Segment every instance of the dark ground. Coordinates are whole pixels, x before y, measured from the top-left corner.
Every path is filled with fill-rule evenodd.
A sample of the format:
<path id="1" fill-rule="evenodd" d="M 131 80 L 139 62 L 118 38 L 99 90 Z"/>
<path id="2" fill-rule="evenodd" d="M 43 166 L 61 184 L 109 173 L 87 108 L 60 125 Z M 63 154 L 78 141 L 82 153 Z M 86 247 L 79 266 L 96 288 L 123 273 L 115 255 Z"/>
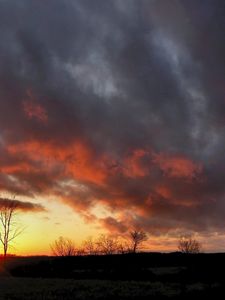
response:
<path id="1" fill-rule="evenodd" d="M 12 257 L 1 261 L 0 270 L 0 299 L 105 299 L 190 299 L 190 297 L 204 297 L 204 299 L 219 299 L 225 296 L 224 288 L 225 280 L 225 254 L 208 254 L 186 255 L 178 253 L 163 254 L 157 253 L 141 253 L 135 255 L 131 254 L 104 256 L 90 256 L 63 258 L 41 257 Z"/>

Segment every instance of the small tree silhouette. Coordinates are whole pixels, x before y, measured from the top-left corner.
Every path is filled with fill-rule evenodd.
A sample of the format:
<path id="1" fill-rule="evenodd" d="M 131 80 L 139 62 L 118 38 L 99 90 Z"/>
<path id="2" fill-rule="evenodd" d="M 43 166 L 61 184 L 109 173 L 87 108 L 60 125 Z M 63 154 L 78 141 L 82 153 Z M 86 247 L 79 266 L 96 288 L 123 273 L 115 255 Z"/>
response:
<path id="1" fill-rule="evenodd" d="M 3 200 L 0 207 L 0 243 L 2 244 L 4 253 L 4 258 L 5 256 L 6 258 L 9 247 L 14 240 L 22 233 L 23 229 L 19 226 L 15 220 L 16 215 L 18 208 L 18 203 L 15 201 L 11 201 L 7 199 L 4 202 L 4 198 Z"/>
<path id="2" fill-rule="evenodd" d="M 201 244 L 197 240 L 190 237 L 189 238 L 185 237 L 181 237 L 179 241 L 178 242 L 178 248 L 180 252 L 190 254 L 195 254 L 200 252 L 202 247 Z"/>
<path id="3" fill-rule="evenodd" d="M 98 249 L 96 243 L 93 239 L 92 237 L 88 237 L 83 243 L 84 251 L 87 255 L 97 255 L 98 253 Z"/>
<path id="4" fill-rule="evenodd" d="M 129 243 L 125 241 L 122 241 L 118 243 L 117 249 L 117 253 L 119 254 L 123 254 L 130 253 L 132 252 L 130 246 L 130 244 Z"/>
<path id="5" fill-rule="evenodd" d="M 117 253 L 118 249 L 118 241 L 115 239 L 105 235 L 101 235 L 98 239 L 96 243 L 98 251 L 98 252 L 104 254 L 109 255 Z"/>
<path id="6" fill-rule="evenodd" d="M 76 255 L 76 249 L 74 244 L 73 241 L 67 238 L 61 236 L 61 237 L 54 241 L 52 245 L 50 245 L 53 255 L 58 256 L 72 256 Z"/>
<path id="7" fill-rule="evenodd" d="M 129 236 L 131 243 L 131 248 L 133 253 L 136 253 L 137 251 L 140 247 L 142 243 L 148 239 L 147 233 L 142 230 L 132 230 L 131 232 L 130 230 Z"/>

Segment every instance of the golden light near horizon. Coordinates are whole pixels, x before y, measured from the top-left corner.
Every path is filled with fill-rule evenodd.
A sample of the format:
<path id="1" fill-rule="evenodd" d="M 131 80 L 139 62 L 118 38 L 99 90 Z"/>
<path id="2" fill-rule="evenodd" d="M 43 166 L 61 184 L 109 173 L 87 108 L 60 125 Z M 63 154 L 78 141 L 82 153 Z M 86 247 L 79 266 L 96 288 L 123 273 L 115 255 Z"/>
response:
<path id="1" fill-rule="evenodd" d="M 91 224 L 86 223 L 78 213 L 75 213 L 73 209 L 58 202 L 50 200 L 46 206 L 46 212 L 34 213 L 18 213 L 17 221 L 19 226 L 21 224 L 24 228 L 22 233 L 12 245 L 11 252 L 20 255 L 52 255 L 50 246 L 58 237 L 63 236 L 73 239 L 78 248 L 82 243 L 82 242 L 90 236 L 94 236 L 95 237 L 104 231 Z M 40 203 L 44 199 L 35 199 Z"/>
<path id="2" fill-rule="evenodd" d="M 98 223 L 91 220 L 89 222 L 71 207 L 50 197 L 48 199 L 39 197 L 40 198 L 32 199 L 33 203 L 45 203 L 45 211 L 31 213 L 33 212 L 18 212 L 16 218 L 16 226 L 23 226 L 23 231 L 12 244 L 9 249 L 9 253 L 23 256 L 42 255 L 52 255 L 51 244 L 61 236 L 66 237 L 74 241 L 77 249 L 81 248 L 84 241 L 91 237 L 96 240 L 102 233 L 108 235 L 113 233 L 101 227 Z M 149 234 L 149 240 L 146 242 L 142 251 L 153 251 L 170 252 L 177 251 L 178 239 L 180 232 L 174 232 L 173 237 L 169 235 L 162 235 L 156 236 Z M 113 212 L 108 211 L 102 206 L 97 206 L 92 211 L 96 218 L 104 219 L 104 217 L 116 217 Z M 218 247 L 218 252 L 223 251 L 225 246 L 225 242 L 221 242 L 221 240 L 225 241 L 224 237 L 217 233 L 210 237 Z M 207 242 L 203 236 L 198 234 L 194 236 L 202 243 L 205 252 L 215 252 L 212 244 Z M 129 232 L 126 232 L 121 235 L 114 232 L 113 235 L 118 237 L 127 238 Z"/>

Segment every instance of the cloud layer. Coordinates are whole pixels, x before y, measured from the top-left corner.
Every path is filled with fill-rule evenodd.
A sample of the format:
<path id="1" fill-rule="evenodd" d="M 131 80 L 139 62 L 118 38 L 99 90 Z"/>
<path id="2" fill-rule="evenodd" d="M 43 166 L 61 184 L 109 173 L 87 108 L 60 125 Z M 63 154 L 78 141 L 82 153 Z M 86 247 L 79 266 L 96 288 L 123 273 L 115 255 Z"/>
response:
<path id="1" fill-rule="evenodd" d="M 199 1 L 95 0 L 66 0 L 30 1 L 2 0 L 0 6 L 0 190 L 32 197 L 38 195 L 52 195 L 84 216 L 115 232 L 123 232 L 130 226 L 142 227 L 156 235 L 173 234 L 177 232 L 224 233 L 225 217 L 224 155 L 225 149 L 225 99 L 224 22 L 225 6 L 223 1 Z M 94 215 L 93 210 L 98 204 L 108 210 L 109 216 L 104 218 Z"/>
<path id="2" fill-rule="evenodd" d="M 10 208 L 21 211 L 26 212 L 41 212 L 45 211 L 44 207 L 42 205 L 30 202 L 26 202 L 18 200 L 5 198 L 0 198 L 0 209 L 5 208 Z"/>

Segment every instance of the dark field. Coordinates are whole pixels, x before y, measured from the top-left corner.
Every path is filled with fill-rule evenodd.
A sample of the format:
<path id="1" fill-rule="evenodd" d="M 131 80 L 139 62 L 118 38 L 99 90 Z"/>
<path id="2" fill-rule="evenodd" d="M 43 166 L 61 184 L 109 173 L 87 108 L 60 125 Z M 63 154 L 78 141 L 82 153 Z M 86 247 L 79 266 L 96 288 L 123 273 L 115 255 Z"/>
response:
<path id="1" fill-rule="evenodd" d="M 204 297 L 204 299 L 219 299 L 225 295 L 224 290 L 225 276 L 224 272 L 225 264 L 225 254 L 211 254 L 183 255 L 178 253 L 170 254 L 147 253 L 132 255 L 94 256 L 63 258 L 40 257 L 26 258 L 8 258 L 5 262 L 1 261 L 0 294 L 0 299 L 111 299 L 190 299 L 190 297 Z"/>

